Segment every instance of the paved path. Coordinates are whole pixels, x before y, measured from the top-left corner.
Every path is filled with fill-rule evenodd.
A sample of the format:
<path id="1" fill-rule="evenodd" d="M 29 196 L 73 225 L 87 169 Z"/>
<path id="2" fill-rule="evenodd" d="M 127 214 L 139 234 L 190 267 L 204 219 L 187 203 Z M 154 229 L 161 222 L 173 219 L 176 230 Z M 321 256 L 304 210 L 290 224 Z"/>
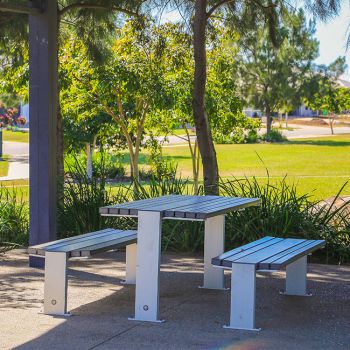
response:
<path id="1" fill-rule="evenodd" d="M 47 316 L 39 313 L 43 299 L 43 270 L 28 268 L 28 257 L 25 252 L 15 251 L 0 257 L 1 268 L 0 273 L 0 349 L 33 350 L 68 350 L 72 349 L 117 350 L 199 350 L 207 349 L 296 350 L 349 350 L 350 340 L 350 266 L 310 264 L 308 289 L 314 294 L 309 298 L 279 295 L 279 290 L 284 290 L 284 272 L 258 273 L 257 283 L 256 322 L 262 332 L 252 332 L 223 329 L 229 318 L 230 291 L 198 289 L 202 281 L 203 258 L 199 255 L 179 254 L 163 254 L 160 277 L 160 316 L 165 319 L 166 323 L 136 322 L 127 319 L 134 314 L 134 286 L 121 284 L 125 273 L 125 253 L 111 252 L 88 259 L 71 259 L 69 266 L 68 308 L 74 316 L 68 318 Z M 226 287 L 230 286 L 230 275 L 228 270 L 225 274 Z"/>
<path id="2" fill-rule="evenodd" d="M 9 168 L 8 175 L 4 177 L 0 177 L 0 181 L 27 179 L 29 178 L 29 143 L 13 142 L 6 142 L 6 140 L 3 144 L 3 153 L 10 156 L 9 163 Z"/>

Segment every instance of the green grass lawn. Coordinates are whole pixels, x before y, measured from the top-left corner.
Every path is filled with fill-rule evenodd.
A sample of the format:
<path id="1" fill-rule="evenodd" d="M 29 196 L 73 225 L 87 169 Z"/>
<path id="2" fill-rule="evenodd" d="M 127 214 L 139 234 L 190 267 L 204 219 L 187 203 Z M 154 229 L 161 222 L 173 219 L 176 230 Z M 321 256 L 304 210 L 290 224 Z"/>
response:
<path id="1" fill-rule="evenodd" d="M 2 177 L 7 176 L 8 172 L 9 164 L 7 160 L 8 158 L 8 156 L 4 155 L 3 158 L 3 160 L 0 160 L 0 177 Z"/>
<path id="2" fill-rule="evenodd" d="M 6 141 L 17 142 L 21 142 L 28 143 L 29 141 L 29 133 L 20 131 L 15 132 L 7 130 L 4 130 L 3 133 L 3 140 Z"/>
<path id="3" fill-rule="evenodd" d="M 314 195 L 317 199 L 327 198 L 335 194 L 346 181 L 350 179 L 350 135 L 310 139 L 300 139 L 278 144 L 250 144 L 216 145 L 220 175 L 225 178 L 248 176 L 255 176 L 266 182 L 267 168 L 272 179 L 280 179 L 287 175 L 290 182 L 297 182 L 299 193 L 309 193 L 313 191 Z M 164 155 L 178 164 L 178 169 L 184 177 L 191 177 L 191 160 L 188 148 L 184 146 L 166 147 L 162 150 Z M 350 195 L 350 186 L 346 186 L 344 193 Z"/>

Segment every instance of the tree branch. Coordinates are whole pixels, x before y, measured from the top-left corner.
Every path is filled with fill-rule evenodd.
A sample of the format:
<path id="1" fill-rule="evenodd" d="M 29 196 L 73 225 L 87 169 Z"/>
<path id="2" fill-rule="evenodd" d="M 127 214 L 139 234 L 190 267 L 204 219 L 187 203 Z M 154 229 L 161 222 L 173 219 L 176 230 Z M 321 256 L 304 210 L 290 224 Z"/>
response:
<path id="1" fill-rule="evenodd" d="M 71 10 L 79 8 L 90 9 L 108 10 L 112 11 L 116 11 L 132 16 L 139 16 L 139 7 L 137 8 L 137 12 L 132 11 L 127 9 L 115 6 L 107 6 L 96 4 L 88 4 L 84 2 L 78 2 L 69 5 L 59 10 L 59 16 L 62 16 L 67 12 Z"/>
<path id="2" fill-rule="evenodd" d="M 216 3 L 216 4 L 212 6 L 206 14 L 207 19 L 210 18 L 210 17 L 215 11 L 216 10 L 222 6 L 229 3 L 236 1 L 234 0 L 222 0 Z"/>

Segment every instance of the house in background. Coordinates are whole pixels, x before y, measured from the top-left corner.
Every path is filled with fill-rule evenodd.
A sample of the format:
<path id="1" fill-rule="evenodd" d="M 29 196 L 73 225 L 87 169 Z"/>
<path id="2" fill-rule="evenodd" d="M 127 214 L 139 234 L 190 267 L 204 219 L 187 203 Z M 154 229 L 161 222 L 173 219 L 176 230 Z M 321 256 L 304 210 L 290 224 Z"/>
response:
<path id="1" fill-rule="evenodd" d="M 290 117 L 308 117 L 310 118 L 315 117 L 319 115 L 319 111 L 315 111 L 309 108 L 307 108 L 303 103 L 300 107 L 294 110 L 290 113 L 289 114 Z M 263 114 L 260 110 L 257 110 L 251 107 L 249 107 L 243 110 L 243 111 L 247 117 L 257 117 L 261 118 Z M 342 78 L 337 79 L 337 83 L 339 87 L 348 88 L 350 89 L 350 81 L 346 79 L 347 78 L 343 76 Z"/>

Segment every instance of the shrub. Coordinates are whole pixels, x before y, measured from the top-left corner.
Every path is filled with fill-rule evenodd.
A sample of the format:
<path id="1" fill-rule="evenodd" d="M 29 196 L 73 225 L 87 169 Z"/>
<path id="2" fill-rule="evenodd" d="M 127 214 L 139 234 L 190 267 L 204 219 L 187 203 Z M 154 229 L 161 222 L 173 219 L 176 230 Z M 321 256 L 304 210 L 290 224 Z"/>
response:
<path id="1" fill-rule="evenodd" d="M 18 193 L 15 189 L 11 189 L 0 187 L 0 253 L 15 247 L 28 245 L 29 233 L 29 212 L 28 203 L 24 201 L 22 193 Z"/>
<path id="2" fill-rule="evenodd" d="M 64 189 L 64 197 L 58 204 L 58 233 L 60 238 L 67 237 L 103 229 L 112 226 L 122 228 L 130 226 L 130 220 L 123 218 L 108 218 L 102 217 L 99 213 L 99 208 L 103 206 L 127 201 L 129 188 L 120 186 L 116 192 L 112 193 L 112 188 L 106 189 L 106 172 L 104 166 L 104 161 L 101 157 L 100 170 L 100 177 L 93 176 L 90 180 L 87 176 L 85 170 L 77 159 L 75 164 L 66 164 L 71 177 L 65 184 Z"/>
<path id="3" fill-rule="evenodd" d="M 345 262 L 350 261 L 350 218 L 346 208 L 349 202 L 344 203 L 341 207 L 335 208 L 334 204 L 345 185 L 341 189 L 333 202 L 329 205 L 313 201 L 309 194 L 298 195 L 294 184 L 289 184 L 285 178 L 278 183 L 272 184 L 268 178 L 267 184 L 260 184 L 256 178 L 247 178 L 239 179 L 235 178 L 221 183 L 220 187 L 223 195 L 238 197 L 254 197 L 261 198 L 261 206 L 248 208 L 243 211 L 234 212 L 227 215 L 226 238 L 228 247 L 244 244 L 267 235 L 282 237 L 292 237 L 310 239 L 326 239 L 326 250 L 317 252 L 318 256 L 328 262 Z"/>
<path id="4" fill-rule="evenodd" d="M 286 178 L 274 183 L 268 178 L 267 183 L 261 183 L 257 178 L 235 178 L 231 180 L 220 181 L 220 195 L 238 197 L 255 197 L 261 199 L 261 206 L 247 208 L 242 211 L 233 212 L 227 215 L 226 222 L 226 247 L 229 248 L 247 243 L 266 235 L 312 239 L 325 239 L 327 243 L 326 249 L 317 252 L 317 256 L 324 261 L 339 262 L 350 262 L 350 222 L 349 213 L 346 208 L 348 202 L 336 208 L 334 204 L 341 193 L 341 189 L 333 202 L 329 205 L 312 200 L 309 194 L 299 195 L 295 184 L 290 184 Z M 65 237 L 102 229 L 106 227 L 135 228 L 137 223 L 134 219 L 113 217 L 100 217 L 99 208 L 108 205 L 133 200 L 145 199 L 170 194 L 190 195 L 194 193 L 193 187 L 189 181 L 173 176 L 157 176 L 151 175 L 147 183 L 136 182 L 132 186 L 120 186 L 106 189 L 104 162 L 102 158 L 101 177 L 88 179 L 83 168 L 78 164 L 69 172 L 76 175 L 65 185 L 64 199 L 59 207 L 59 229 L 60 237 Z M 163 220 L 163 249 L 175 251 L 197 251 L 203 249 L 204 233 L 203 223 L 177 220 Z M 199 194 L 203 194 L 202 186 Z"/>
<path id="5" fill-rule="evenodd" d="M 287 138 L 282 134 L 280 130 L 274 128 L 267 134 L 266 132 L 261 138 L 262 140 L 268 142 L 282 142 L 287 141 Z"/>

